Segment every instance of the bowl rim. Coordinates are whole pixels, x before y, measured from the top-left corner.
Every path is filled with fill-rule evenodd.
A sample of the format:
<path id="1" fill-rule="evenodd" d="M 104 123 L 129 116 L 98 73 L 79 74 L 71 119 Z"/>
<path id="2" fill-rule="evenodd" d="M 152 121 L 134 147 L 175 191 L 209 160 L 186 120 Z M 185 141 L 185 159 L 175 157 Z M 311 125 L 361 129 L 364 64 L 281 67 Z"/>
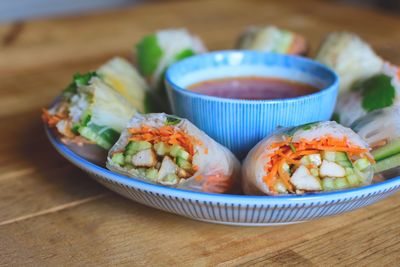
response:
<path id="1" fill-rule="evenodd" d="M 124 185 L 128 185 L 141 190 L 148 191 L 158 194 L 167 195 L 175 197 L 179 197 L 185 199 L 206 202 L 240 204 L 257 204 L 262 205 L 267 204 L 284 206 L 292 204 L 301 204 L 332 201 L 349 201 L 359 195 L 370 195 L 378 191 L 384 190 L 391 187 L 400 186 L 400 176 L 395 177 L 378 183 L 351 189 L 336 191 L 311 194 L 297 195 L 271 196 L 255 196 L 211 193 L 192 191 L 184 189 L 168 187 L 151 183 L 119 174 L 97 165 L 86 160 L 75 153 L 59 140 L 47 125 L 44 125 L 46 135 L 53 146 L 63 157 L 79 168 Z"/>
<path id="2" fill-rule="evenodd" d="M 198 98 L 206 100 L 210 100 L 216 102 L 225 102 L 239 104 L 255 105 L 264 104 L 273 105 L 278 104 L 286 104 L 318 97 L 321 97 L 333 91 L 337 94 L 339 91 L 339 85 L 340 79 L 337 73 L 329 67 L 312 59 L 307 58 L 295 55 L 288 55 L 271 52 L 267 52 L 248 50 L 220 50 L 200 54 L 189 57 L 172 64 L 172 65 L 167 68 L 165 75 L 164 82 L 169 92 L 169 87 L 178 92 L 194 98 Z M 207 95 L 199 93 L 189 90 L 177 85 L 177 83 L 172 80 L 171 77 L 182 65 L 186 65 L 202 59 L 209 57 L 213 58 L 221 56 L 223 57 L 227 57 L 232 54 L 252 55 L 255 56 L 259 55 L 266 56 L 270 55 L 272 56 L 285 58 L 289 60 L 301 61 L 300 62 L 313 65 L 325 71 L 333 77 L 333 82 L 327 86 L 313 93 L 297 97 L 277 99 L 262 99 L 255 100 L 226 98 Z"/>

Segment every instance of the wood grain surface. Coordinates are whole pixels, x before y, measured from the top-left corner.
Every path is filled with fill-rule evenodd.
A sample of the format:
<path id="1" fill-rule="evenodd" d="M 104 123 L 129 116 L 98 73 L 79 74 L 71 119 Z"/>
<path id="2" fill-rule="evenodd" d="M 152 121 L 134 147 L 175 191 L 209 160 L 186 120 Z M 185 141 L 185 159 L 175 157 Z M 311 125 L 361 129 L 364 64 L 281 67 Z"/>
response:
<path id="1" fill-rule="evenodd" d="M 332 4 L 328 1 L 247 1 L 209 0 L 205 1 L 166 1 L 123 10 L 78 17 L 12 23 L 0 25 L 0 265 L 5 266 L 103 266 L 119 264 L 133 266 L 267 266 L 293 265 L 300 266 L 325 266 L 348 265 L 371 266 L 400 266 L 400 193 L 369 207 L 342 215 L 291 226 L 249 228 L 207 224 L 152 209 L 125 199 L 100 186 L 59 156 L 46 140 L 40 119 L 40 108 L 48 104 L 69 81 L 73 73 L 94 68 L 114 55 L 131 56 L 133 45 L 145 34 L 160 28 L 183 26 L 200 35 L 211 50 L 232 48 L 237 35 L 249 25 L 275 24 L 304 34 L 310 41 L 314 53 L 325 33 L 336 30 L 346 30 L 356 32 L 372 44 L 379 54 L 394 63 L 400 64 L 400 18 L 369 10 Z"/>

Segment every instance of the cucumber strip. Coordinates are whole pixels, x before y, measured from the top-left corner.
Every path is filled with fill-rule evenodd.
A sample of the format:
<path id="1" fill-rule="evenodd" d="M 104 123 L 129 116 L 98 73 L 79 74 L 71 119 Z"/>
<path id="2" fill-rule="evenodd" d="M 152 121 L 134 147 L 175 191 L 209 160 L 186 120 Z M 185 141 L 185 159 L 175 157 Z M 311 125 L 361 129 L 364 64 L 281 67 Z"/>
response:
<path id="1" fill-rule="evenodd" d="M 356 174 L 353 174 L 349 175 L 346 177 L 348 182 L 351 186 L 355 186 L 359 184 L 360 182 L 358 176 Z"/>
<path id="2" fill-rule="evenodd" d="M 343 189 L 349 187 L 349 184 L 346 178 L 336 178 L 334 182 L 336 190 L 337 189 Z"/>
<path id="3" fill-rule="evenodd" d="M 180 157 L 177 157 L 176 160 L 177 165 L 181 168 L 182 168 L 186 170 L 190 170 L 192 168 L 192 164 L 186 160 Z"/>
<path id="4" fill-rule="evenodd" d="M 387 158 L 394 155 L 398 153 L 400 153 L 400 138 L 389 143 L 382 147 L 376 149 L 372 151 L 372 155 L 373 155 L 376 161 L 383 160 L 381 159 Z"/>
<path id="5" fill-rule="evenodd" d="M 181 152 L 179 151 L 184 151 L 183 147 L 182 147 L 178 145 L 173 145 L 170 150 L 170 155 L 174 157 L 178 157 L 178 156 Z"/>
<path id="6" fill-rule="evenodd" d="M 334 178 L 328 178 L 330 177 L 322 179 L 322 186 L 324 191 L 330 191 L 335 189 Z"/>
<path id="7" fill-rule="evenodd" d="M 353 166 L 351 162 L 346 160 L 342 161 L 338 161 L 337 163 L 346 168 L 352 168 Z"/>
<path id="8" fill-rule="evenodd" d="M 336 152 L 332 151 L 323 151 L 323 159 L 327 160 L 328 161 L 334 162 L 336 158 Z"/>
<path id="9" fill-rule="evenodd" d="M 163 156 L 168 153 L 169 153 L 170 149 L 169 145 L 163 142 L 158 143 L 154 144 L 154 148 L 157 155 L 162 156 Z"/>
<path id="10" fill-rule="evenodd" d="M 153 168 L 149 168 L 151 169 L 147 169 L 145 173 L 145 177 L 149 179 L 154 181 L 157 180 L 158 176 L 158 172 L 157 169 Z"/>
<path id="11" fill-rule="evenodd" d="M 379 161 L 374 165 L 374 171 L 378 173 L 379 172 L 385 171 L 400 166 L 400 154 L 399 154 L 392 156 Z"/>
<path id="12" fill-rule="evenodd" d="M 371 164 L 367 158 L 361 158 L 357 160 L 356 160 L 354 164 L 355 168 L 356 168 L 361 171 L 365 170 L 365 169 L 371 165 Z"/>
<path id="13" fill-rule="evenodd" d="M 145 150 L 151 148 L 152 144 L 146 141 L 130 141 L 126 147 L 125 148 L 124 154 L 127 155 L 133 155 L 140 151 Z"/>
<path id="14" fill-rule="evenodd" d="M 343 152 L 335 152 L 335 161 L 340 162 L 338 161 L 343 161 L 348 160 L 347 153 Z"/>
<path id="15" fill-rule="evenodd" d="M 183 150 L 180 150 L 177 155 L 178 158 L 181 158 L 185 160 L 188 160 L 190 155 L 187 151 Z"/>
<path id="16" fill-rule="evenodd" d="M 115 153 L 114 155 L 113 153 L 111 160 L 115 163 L 121 166 L 124 165 L 125 161 L 125 159 L 123 153 Z"/>
<path id="17" fill-rule="evenodd" d="M 97 131 L 93 129 L 90 127 L 80 127 L 78 130 L 79 134 L 89 140 L 94 142 L 98 145 L 107 150 L 111 148 L 111 147 L 114 143 L 111 141 L 107 139 L 104 139 L 102 136 L 98 135 Z"/>
<path id="18" fill-rule="evenodd" d="M 171 173 L 169 174 L 163 178 L 157 181 L 160 182 L 162 184 L 169 185 L 173 185 L 178 183 L 179 182 L 179 178 L 175 173 Z"/>
<path id="19" fill-rule="evenodd" d="M 319 177 L 319 173 L 318 168 L 314 168 L 310 169 L 310 172 L 313 176 L 318 177 Z"/>
<path id="20" fill-rule="evenodd" d="M 347 167 L 345 168 L 346 174 L 347 175 L 351 175 L 355 173 L 353 168 Z"/>
<path id="21" fill-rule="evenodd" d="M 90 120 L 91 120 L 91 116 L 90 111 L 85 111 L 81 118 L 81 125 L 83 126 L 87 126 Z"/>

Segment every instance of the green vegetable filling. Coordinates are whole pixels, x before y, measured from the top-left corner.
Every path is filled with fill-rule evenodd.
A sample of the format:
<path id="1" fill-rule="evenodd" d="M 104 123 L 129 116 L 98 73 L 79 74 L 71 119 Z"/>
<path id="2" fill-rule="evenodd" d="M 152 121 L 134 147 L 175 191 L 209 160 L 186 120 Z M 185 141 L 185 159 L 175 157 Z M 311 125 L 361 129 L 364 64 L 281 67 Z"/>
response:
<path id="1" fill-rule="evenodd" d="M 144 76 L 148 76 L 152 75 L 157 68 L 159 62 L 163 54 L 161 47 L 159 46 L 157 36 L 154 34 L 145 37 L 137 44 L 136 49 L 137 49 L 138 63 L 139 70 Z"/>

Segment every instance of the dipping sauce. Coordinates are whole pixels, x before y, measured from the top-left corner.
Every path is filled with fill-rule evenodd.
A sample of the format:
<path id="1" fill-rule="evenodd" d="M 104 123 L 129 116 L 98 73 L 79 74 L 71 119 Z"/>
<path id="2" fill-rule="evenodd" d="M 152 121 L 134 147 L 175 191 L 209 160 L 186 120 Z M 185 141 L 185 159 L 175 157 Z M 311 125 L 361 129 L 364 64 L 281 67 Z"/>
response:
<path id="1" fill-rule="evenodd" d="M 317 92 L 320 89 L 307 84 L 283 79 L 270 77 L 256 77 L 250 76 L 248 77 L 224 78 L 205 81 L 190 85 L 188 89 L 201 94 L 218 97 L 234 99 L 261 100 L 282 99 L 303 96 Z"/>

